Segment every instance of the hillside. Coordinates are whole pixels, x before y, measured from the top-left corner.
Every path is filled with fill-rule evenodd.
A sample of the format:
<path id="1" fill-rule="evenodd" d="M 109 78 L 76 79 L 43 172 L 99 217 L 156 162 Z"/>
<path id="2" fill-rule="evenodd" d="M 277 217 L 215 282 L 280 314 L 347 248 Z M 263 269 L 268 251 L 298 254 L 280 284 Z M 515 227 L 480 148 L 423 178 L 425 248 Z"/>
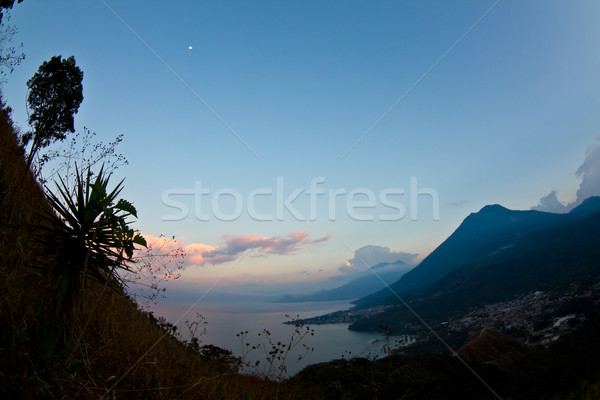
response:
<path id="1" fill-rule="evenodd" d="M 314 398 L 349 399 L 375 398 L 382 399 L 439 399 L 444 398 L 467 399 L 570 399 L 597 400 L 600 395 L 600 383 L 597 379 L 599 371 L 597 360 L 600 355 L 600 345 L 597 338 L 600 333 L 600 322 L 597 315 L 588 320 L 572 333 L 557 340 L 547 347 L 534 347 L 491 329 L 478 330 L 457 352 L 460 357 L 449 354 L 448 349 L 441 345 L 437 339 L 432 339 L 429 352 L 414 356 L 395 355 L 371 362 L 365 359 L 338 360 L 308 367 L 293 379 L 304 387 L 314 390 Z"/>
<path id="2" fill-rule="evenodd" d="M 579 283 L 590 286 L 597 282 L 600 272 L 598 261 L 600 257 L 600 232 L 597 228 L 600 221 L 600 212 L 595 212 L 584 217 L 550 228 L 538 231 L 525 236 L 512 247 L 503 253 L 477 263 L 458 268 L 446 275 L 430 288 L 429 293 L 453 293 L 457 296 L 466 297 L 467 293 L 484 295 L 490 300 L 511 295 L 515 293 L 563 287 L 572 283 Z M 488 301 L 481 298 L 482 302 Z"/>
<path id="3" fill-rule="evenodd" d="M 238 362 L 229 352 L 213 347 L 199 347 L 197 343 L 184 343 L 176 339 L 166 326 L 160 326 L 152 315 L 141 311 L 120 289 L 103 292 L 100 285 L 88 279 L 79 303 L 65 320 L 56 313 L 56 285 L 49 272 L 56 261 L 39 246 L 38 241 L 43 232 L 44 217 L 50 210 L 42 190 L 26 167 L 22 152 L 18 149 L 15 132 L 6 107 L 0 111 L 0 240 L 0 396 L 4 399 L 45 399 L 64 398 L 95 399 L 102 398 L 153 399 L 173 398 L 202 399 L 272 398 L 278 396 L 286 398 L 304 398 L 294 389 L 266 379 L 237 374 Z"/>
<path id="4" fill-rule="evenodd" d="M 600 280 L 600 232 L 597 228 L 600 223 L 600 211 L 589 214 L 579 213 L 567 218 L 567 222 L 524 235 L 510 247 L 502 251 L 481 259 L 477 262 L 454 269 L 429 287 L 421 291 L 400 296 L 426 321 L 442 321 L 454 316 L 463 314 L 472 308 L 513 299 L 523 294 L 538 291 L 564 292 L 568 287 L 590 288 Z M 377 330 L 380 324 L 387 324 L 394 329 L 401 330 L 407 322 L 415 320 L 411 312 L 401 305 L 372 316 L 367 315 L 354 321 L 350 329 L 363 330 Z M 401 304 L 399 298 L 389 297 L 388 304 Z"/>
<path id="5" fill-rule="evenodd" d="M 462 359 L 468 362 L 475 362 L 485 364 L 493 364 L 503 368 L 509 368 L 517 361 L 521 361 L 530 358 L 533 348 L 507 335 L 491 329 L 484 328 L 478 332 L 463 345 L 457 352 Z"/>
<path id="6" fill-rule="evenodd" d="M 459 267 L 497 259 L 511 253 L 511 249 L 524 237 L 531 233 L 553 227 L 585 216 L 592 210 L 598 210 L 599 206 L 597 197 L 588 200 L 568 214 L 556 214 L 537 211 L 518 211 L 510 210 L 498 205 L 485 206 L 478 213 L 470 214 L 450 236 L 416 267 L 389 287 L 396 293 L 401 294 L 424 289 L 432 285 L 446 274 Z M 391 298 L 390 290 L 386 288 L 354 302 L 359 308 L 370 307 L 395 301 Z"/>
<path id="7" fill-rule="evenodd" d="M 600 230 L 600 198 L 590 198 L 568 215 L 558 217 L 563 220 L 524 234 L 513 235 L 514 241 L 495 250 L 484 252 L 471 263 L 454 269 L 428 287 L 401 296 L 411 309 L 389 298 L 387 305 L 331 314 L 334 320 L 354 320 L 349 329 L 377 331 L 384 327 L 389 334 L 413 334 L 417 338 L 415 344 L 395 350 L 397 355 L 369 363 L 357 360 L 343 360 L 309 367 L 299 375 L 306 383 L 315 382 L 340 397 L 376 392 L 379 398 L 438 398 L 452 396 L 459 398 L 495 398 L 492 390 L 501 398 L 525 399 L 568 398 L 595 399 L 600 395 L 598 360 L 600 353 L 597 337 L 600 327 Z M 464 374 L 466 364 L 482 379 L 478 382 L 471 374 Z M 332 323 L 326 316 L 314 318 L 317 323 Z M 401 392 L 389 389 L 394 383 L 403 388 Z"/>

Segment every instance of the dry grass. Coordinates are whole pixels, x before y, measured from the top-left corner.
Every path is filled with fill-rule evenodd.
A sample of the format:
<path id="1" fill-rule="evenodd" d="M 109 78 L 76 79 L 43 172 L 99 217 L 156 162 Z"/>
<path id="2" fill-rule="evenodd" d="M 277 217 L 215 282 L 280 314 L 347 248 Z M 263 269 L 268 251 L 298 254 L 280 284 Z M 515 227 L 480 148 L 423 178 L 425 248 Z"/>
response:
<path id="1" fill-rule="evenodd" d="M 26 167 L 23 156 L 17 145 L 16 134 L 7 112 L 0 111 L 0 398 L 177 399 L 241 399 L 304 398 L 299 389 L 277 384 L 266 379 L 238 374 L 236 369 L 221 360 L 207 358 L 168 334 L 121 292 L 108 290 L 100 297 L 101 287 L 93 282 L 88 283 L 83 296 L 70 321 L 60 321 L 52 311 L 54 291 L 47 269 L 52 257 L 40 253 L 35 244 L 36 226 L 44 222 L 40 215 L 49 210 L 42 190 Z M 78 338 L 83 330 L 85 334 L 78 345 Z M 89 327 L 83 329 L 91 313 Z M 98 298 L 98 308 L 93 311 Z"/>

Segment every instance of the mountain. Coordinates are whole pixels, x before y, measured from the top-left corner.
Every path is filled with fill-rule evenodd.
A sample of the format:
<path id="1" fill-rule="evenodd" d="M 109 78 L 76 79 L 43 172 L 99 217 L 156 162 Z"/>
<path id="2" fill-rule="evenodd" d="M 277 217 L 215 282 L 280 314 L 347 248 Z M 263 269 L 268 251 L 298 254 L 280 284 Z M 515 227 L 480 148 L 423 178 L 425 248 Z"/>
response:
<path id="1" fill-rule="evenodd" d="M 569 217 L 565 223 L 529 233 L 505 249 L 466 265 L 456 268 L 428 287 L 418 292 L 404 293 L 401 297 L 419 317 L 427 321 L 446 320 L 465 313 L 472 309 L 499 302 L 510 300 L 524 294 L 536 291 L 565 292 L 568 287 L 590 288 L 600 280 L 600 210 L 589 214 L 580 210 Z M 352 324 L 350 329 L 359 330 L 376 330 L 379 325 L 386 324 L 396 330 L 403 324 L 414 319 L 414 314 L 405 307 L 396 307 L 376 315 L 362 318 Z M 397 298 L 387 298 L 386 303 L 399 303 Z"/>
<path id="2" fill-rule="evenodd" d="M 329 290 L 322 291 L 309 295 L 299 296 L 285 295 L 278 301 L 283 303 L 304 302 L 339 301 L 340 300 L 352 300 L 362 297 L 379 290 L 401 278 L 411 267 L 406 264 L 403 261 L 399 260 L 393 263 L 380 263 L 371 267 L 366 273 L 342 286 Z"/>
<path id="3" fill-rule="evenodd" d="M 570 215 L 577 215 L 584 216 L 596 211 L 600 210 L 600 196 L 594 196 L 584 200 L 581 204 L 570 211 Z"/>
<path id="4" fill-rule="evenodd" d="M 398 294 L 425 290 L 445 275 L 459 267 L 478 263 L 487 260 L 495 260 L 504 254 L 512 254 L 511 250 L 519 241 L 530 233 L 547 229 L 584 217 L 594 211 L 600 210 L 600 197 L 591 197 L 567 214 L 556 214 L 537 211 L 520 211 L 510 210 L 498 205 L 491 205 L 483 207 L 479 212 L 470 214 L 455 231 L 455 232 L 416 267 L 390 286 L 393 291 Z M 386 288 L 358 300 L 354 303 L 360 308 L 369 307 L 386 303 L 391 295 L 390 289 Z"/>
<path id="5" fill-rule="evenodd" d="M 493 257 L 455 269 L 439 280 L 425 292 L 431 295 L 443 295 L 448 303 L 456 302 L 463 307 L 467 305 L 474 306 L 500 300 L 513 294 L 562 287 L 574 282 L 589 285 L 599 281 L 600 267 L 600 211 L 569 221 L 557 226 L 537 231 L 525 236 L 510 249 Z"/>

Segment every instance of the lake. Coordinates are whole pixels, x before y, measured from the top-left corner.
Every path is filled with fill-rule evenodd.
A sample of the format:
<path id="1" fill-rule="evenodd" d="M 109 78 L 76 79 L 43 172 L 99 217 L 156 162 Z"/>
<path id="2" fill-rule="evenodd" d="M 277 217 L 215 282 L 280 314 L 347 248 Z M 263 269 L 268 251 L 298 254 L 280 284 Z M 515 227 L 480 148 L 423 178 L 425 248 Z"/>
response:
<path id="1" fill-rule="evenodd" d="M 272 343 L 289 343 L 294 331 L 294 325 L 282 324 L 290 319 L 285 316 L 306 318 L 350 308 L 351 304 L 346 301 L 329 302 L 283 303 L 245 303 L 199 304 L 195 306 L 182 318 L 180 317 L 190 308 L 191 304 L 179 304 L 169 303 L 153 305 L 152 310 L 157 318 L 162 316 L 169 322 L 176 325 L 183 339 L 189 339 L 189 331 L 184 322 L 186 320 L 194 320 L 197 314 L 203 315 L 206 322 L 206 332 L 199 336 L 202 345 L 211 344 L 231 351 L 236 355 L 253 364 L 260 360 L 259 368 L 265 368 L 267 363 L 265 350 L 271 350 L 263 330 L 269 330 Z M 386 355 L 386 341 L 383 334 L 370 332 L 356 332 L 348 330 L 348 324 L 327 324 L 309 326 L 314 332 L 314 336 L 308 335 L 291 351 L 285 362 L 287 374 L 292 375 L 308 365 L 343 358 L 361 357 L 376 358 Z M 397 347 L 413 340 L 406 336 L 395 336 L 388 339 L 392 347 Z M 248 331 L 243 343 L 235 334 Z M 315 350 L 306 354 L 303 344 Z M 262 348 L 248 352 L 252 347 L 260 344 Z M 260 373 L 261 370 L 246 370 L 246 372 Z M 279 364 L 275 363 L 274 367 L 278 368 Z M 297 359 L 302 354 L 302 360 Z"/>

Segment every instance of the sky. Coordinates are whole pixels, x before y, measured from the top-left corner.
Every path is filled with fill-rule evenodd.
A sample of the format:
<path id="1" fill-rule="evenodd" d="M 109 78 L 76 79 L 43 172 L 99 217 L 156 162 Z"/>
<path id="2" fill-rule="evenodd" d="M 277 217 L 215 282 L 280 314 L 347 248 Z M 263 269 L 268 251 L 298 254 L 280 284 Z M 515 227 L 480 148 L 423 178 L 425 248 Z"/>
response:
<path id="1" fill-rule="evenodd" d="M 174 237 L 187 253 L 180 285 L 263 288 L 322 287 L 346 280 L 374 263 L 399 259 L 417 263 L 449 236 L 466 216 L 496 202 L 514 210 L 533 208 L 563 213 L 587 195 L 598 194 L 600 115 L 600 3 L 585 1 L 446 1 L 302 2 L 180 1 L 166 4 L 158 1 L 59 1 L 26 0 L 12 9 L 10 22 L 19 29 L 13 41 L 22 44 L 26 59 L 8 76 L 2 92 L 22 130 L 27 130 L 26 83 L 42 62 L 55 55 L 74 56 L 84 73 L 84 100 L 75 120 L 78 131 L 86 127 L 106 144 L 122 133 L 125 139 L 116 149 L 130 161 L 115 172 L 115 180 L 125 178 L 124 197 L 136 204 L 139 218 L 134 227 L 150 238 Z"/>

